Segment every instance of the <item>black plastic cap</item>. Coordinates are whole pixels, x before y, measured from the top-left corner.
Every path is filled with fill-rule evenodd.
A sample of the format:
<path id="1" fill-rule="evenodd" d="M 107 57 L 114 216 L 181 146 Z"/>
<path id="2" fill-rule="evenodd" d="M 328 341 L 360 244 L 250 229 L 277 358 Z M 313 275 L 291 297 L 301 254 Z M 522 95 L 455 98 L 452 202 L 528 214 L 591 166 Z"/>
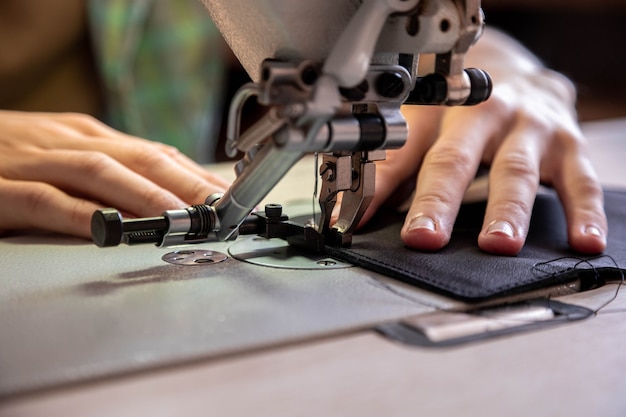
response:
<path id="1" fill-rule="evenodd" d="M 108 247 L 120 245 L 123 235 L 123 221 L 120 212 L 112 208 L 107 208 L 95 211 L 92 216 L 91 223 L 91 232 L 93 242 L 99 247 Z"/>
<path id="2" fill-rule="evenodd" d="M 442 74 L 433 73 L 416 79 L 415 87 L 411 92 L 404 104 L 433 105 L 439 105 L 445 102 L 448 94 L 448 90 L 446 78 Z"/>
<path id="3" fill-rule="evenodd" d="M 491 95 L 493 86 L 491 78 L 487 72 L 476 68 L 464 69 L 470 80 L 471 86 L 471 91 L 469 96 L 464 105 L 469 106 L 481 103 L 487 100 Z"/>

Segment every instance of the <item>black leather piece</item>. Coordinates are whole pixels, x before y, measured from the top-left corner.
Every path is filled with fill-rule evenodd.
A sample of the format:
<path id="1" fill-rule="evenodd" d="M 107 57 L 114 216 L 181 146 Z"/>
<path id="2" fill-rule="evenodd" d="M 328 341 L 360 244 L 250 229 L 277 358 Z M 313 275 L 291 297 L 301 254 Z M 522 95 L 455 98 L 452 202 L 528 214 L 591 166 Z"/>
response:
<path id="1" fill-rule="evenodd" d="M 620 268 L 626 264 L 626 192 L 605 191 L 605 204 L 609 222 L 608 247 L 603 256 L 596 257 L 582 256 L 569 249 L 564 214 L 560 203 L 555 194 L 538 195 L 534 208 L 527 243 L 517 257 L 508 257 L 488 254 L 477 248 L 477 237 L 481 227 L 485 208 L 485 203 L 468 204 L 462 207 L 450 242 L 443 250 L 431 253 L 420 252 L 405 247 L 399 237 L 405 215 L 393 212 L 380 212 L 370 226 L 354 236 L 352 246 L 348 248 L 328 248 L 330 255 L 340 259 L 426 289 L 469 302 L 482 301 L 496 297 L 521 293 L 582 278 L 585 285 L 602 284 L 603 280 L 612 280 L 621 276 Z"/>

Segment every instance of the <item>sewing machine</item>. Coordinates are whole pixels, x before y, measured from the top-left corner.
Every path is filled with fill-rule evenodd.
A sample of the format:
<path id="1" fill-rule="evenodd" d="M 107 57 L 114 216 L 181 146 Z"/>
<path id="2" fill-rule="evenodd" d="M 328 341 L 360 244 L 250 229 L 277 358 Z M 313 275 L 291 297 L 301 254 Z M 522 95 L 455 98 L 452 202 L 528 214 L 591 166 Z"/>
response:
<path id="1" fill-rule="evenodd" d="M 407 124 L 400 111 L 401 105 L 473 105 L 486 100 L 491 92 L 491 81 L 487 73 L 479 69 L 465 69 L 463 63 L 466 52 L 481 36 L 484 22 L 479 0 L 325 0 L 316 2 L 223 0 L 204 0 L 207 10 L 253 82 L 241 87 L 232 100 L 229 112 L 226 152 L 230 156 L 245 155 L 236 165 L 237 178 L 225 194 L 208 196 L 204 204 L 164 212 L 161 217 L 124 220 L 116 209 L 103 209 L 94 214 L 92 224 L 93 241 L 100 247 L 152 242 L 161 247 L 215 240 L 231 240 L 244 233 L 256 233 L 266 237 L 282 237 L 294 245 L 317 251 L 325 245 L 350 246 L 354 230 L 374 195 L 375 162 L 385 159 L 385 150 L 402 147 L 408 135 Z M 319 196 L 321 216 L 315 225 L 300 226 L 290 222 L 277 206 L 266 207 L 265 213 L 249 214 L 304 154 L 322 154 L 319 170 L 321 181 Z M 255 99 L 263 114 L 245 129 L 241 128 L 247 102 Z M 432 74 L 418 77 L 419 54 L 435 54 L 435 64 Z M 339 193 L 343 194 L 337 221 L 331 224 L 331 216 Z"/>
<path id="2" fill-rule="evenodd" d="M 470 415 L 574 414 L 589 415 L 618 414 L 625 406 L 619 391 L 626 367 L 623 353 L 614 347 L 625 342 L 626 325 L 622 315 L 625 298 L 610 285 L 559 299 L 595 309 L 614 296 L 616 304 L 594 319 L 460 349 L 412 349 L 392 343 L 371 330 L 381 323 L 395 323 L 458 308 L 458 302 L 415 288 L 407 289 L 378 276 L 374 271 L 353 268 L 303 277 L 288 270 L 257 268 L 243 262 L 225 262 L 208 269 L 155 264 L 162 250 L 144 247 L 100 249 L 63 236 L 7 236 L 0 242 L 5 282 L 0 305 L 0 327 L 4 342 L 0 362 L 0 398 L 9 394 L 0 415 L 67 415 L 67 407 L 87 413 L 124 414 L 130 409 L 146 414 L 172 409 L 187 413 L 294 415 L 303 413 L 369 415 L 391 414 Z M 165 212 L 160 218 L 123 220 L 115 209 L 96 212 L 94 238 L 100 246 L 153 242 L 159 246 L 229 239 L 248 232 L 302 236 L 301 241 L 348 245 L 352 229 L 373 191 L 374 161 L 406 139 L 406 125 L 399 112 L 401 103 L 467 104 L 487 98 L 490 86 L 485 73 L 462 70 L 463 55 L 480 34 L 482 19 L 477 1 L 381 1 L 323 0 L 303 2 L 260 0 L 207 0 L 208 9 L 255 83 L 241 88 L 231 107 L 229 146 L 231 153 L 245 152 L 236 181 L 223 197 L 214 196 L 203 205 Z M 249 213 L 302 154 L 323 153 L 321 207 L 324 218 L 313 227 L 291 225 L 276 206 L 251 217 Z M 604 183 L 624 189 L 624 120 L 609 124 L 588 125 L 585 133 L 595 140 L 590 150 Z M 267 112 L 247 129 L 240 128 L 245 102 L 253 96 Z M 416 76 L 418 53 L 435 53 L 438 61 L 433 76 Z M 340 220 L 331 227 L 328 215 L 339 191 L 344 193 Z M 367 57 L 364 69 L 355 70 L 357 44 Z M 508 323 L 524 324 L 529 316 L 508 318 Z M 221 251 L 229 241 L 210 244 Z M 344 41 L 353 47 L 337 53 Z M 332 56 L 345 60 L 332 65 Z M 299 19 L 303 12 L 312 19 Z"/>

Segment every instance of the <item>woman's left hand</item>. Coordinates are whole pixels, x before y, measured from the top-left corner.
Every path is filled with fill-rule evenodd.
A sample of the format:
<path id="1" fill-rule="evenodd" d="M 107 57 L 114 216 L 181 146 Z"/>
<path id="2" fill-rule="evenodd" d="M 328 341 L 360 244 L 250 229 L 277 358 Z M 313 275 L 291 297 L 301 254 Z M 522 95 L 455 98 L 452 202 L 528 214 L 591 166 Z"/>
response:
<path id="1" fill-rule="evenodd" d="M 517 73 L 512 72 L 495 80 L 492 96 L 488 101 L 472 107 L 435 107 L 407 106 L 402 109 L 410 128 L 408 141 L 402 149 L 387 151 L 387 159 L 377 164 L 376 195 L 361 223 L 365 223 L 384 202 L 406 196 L 407 185 L 415 184 L 415 193 L 400 236 L 407 246 L 423 250 L 438 250 L 448 243 L 464 194 L 482 164 L 490 166 L 487 208 L 478 242 L 480 248 L 493 254 L 516 255 L 522 248 L 527 236 L 533 204 L 540 184 L 551 185 L 559 195 L 565 211 L 570 248 L 583 253 L 600 253 L 606 246 L 607 222 L 603 207 L 603 193 L 588 155 L 587 142 L 578 125 L 574 108 L 574 89 L 565 77 L 545 69 Z"/>

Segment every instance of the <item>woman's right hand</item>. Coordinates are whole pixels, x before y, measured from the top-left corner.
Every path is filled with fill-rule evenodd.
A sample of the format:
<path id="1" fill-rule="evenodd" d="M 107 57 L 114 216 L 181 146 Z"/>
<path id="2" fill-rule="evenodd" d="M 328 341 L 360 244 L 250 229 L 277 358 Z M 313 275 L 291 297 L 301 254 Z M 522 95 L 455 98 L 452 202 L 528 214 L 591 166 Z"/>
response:
<path id="1" fill-rule="evenodd" d="M 129 217 L 157 216 L 164 211 L 202 203 L 209 194 L 225 191 L 229 184 L 223 179 L 210 173 L 173 147 L 128 135 L 115 130 L 87 115 L 71 113 L 36 113 L 0 110 L 0 235 L 13 231 L 34 229 L 51 231 L 89 238 L 91 217 L 94 211 L 103 207 L 114 207 Z"/>

